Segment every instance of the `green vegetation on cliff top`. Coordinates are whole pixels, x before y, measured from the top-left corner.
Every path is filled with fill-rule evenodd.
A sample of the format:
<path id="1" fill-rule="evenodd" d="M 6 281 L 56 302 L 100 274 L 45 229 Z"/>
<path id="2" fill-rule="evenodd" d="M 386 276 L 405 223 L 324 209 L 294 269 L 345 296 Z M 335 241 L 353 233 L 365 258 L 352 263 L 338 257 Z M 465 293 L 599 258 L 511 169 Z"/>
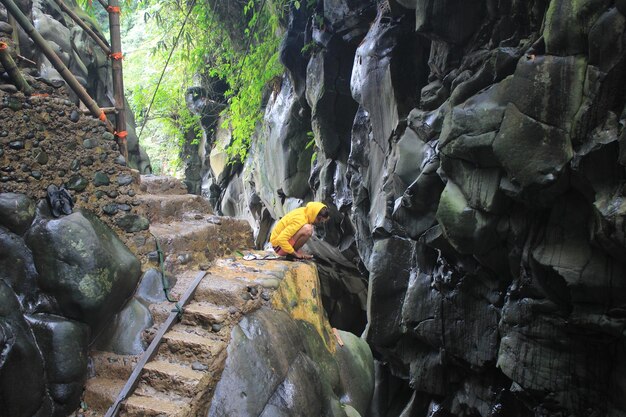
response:
<path id="1" fill-rule="evenodd" d="M 284 70 L 278 60 L 278 52 L 283 30 L 280 23 L 286 14 L 290 0 L 234 0 L 226 2 L 218 0 L 127 0 L 122 9 L 122 39 L 124 56 L 124 79 L 127 98 L 136 118 L 138 135 L 145 121 L 140 143 L 148 152 L 155 172 L 180 176 L 183 168 L 180 158 L 180 150 L 183 144 L 200 140 L 202 134 L 198 116 L 191 114 L 185 102 L 185 91 L 192 86 L 209 87 L 216 78 L 225 81 L 228 86 L 225 96 L 228 105 L 222 113 L 223 120 L 222 127 L 231 128 L 233 138 L 228 151 L 231 157 L 244 159 L 257 123 L 262 119 L 261 99 L 264 86 Z M 148 109 L 167 59 L 174 46 L 173 52 L 149 113 Z M 107 16 L 97 9 L 98 4 L 93 1 L 92 11 L 105 27 Z M 192 7 L 177 44 L 176 40 L 190 8 Z"/>

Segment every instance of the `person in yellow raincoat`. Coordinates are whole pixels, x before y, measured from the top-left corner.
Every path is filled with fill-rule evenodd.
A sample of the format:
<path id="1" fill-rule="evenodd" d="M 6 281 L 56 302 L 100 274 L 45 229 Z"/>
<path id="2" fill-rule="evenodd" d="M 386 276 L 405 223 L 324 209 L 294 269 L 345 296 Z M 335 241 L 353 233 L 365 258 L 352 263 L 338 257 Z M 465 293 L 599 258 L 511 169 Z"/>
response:
<path id="1" fill-rule="evenodd" d="M 326 222 L 330 217 L 329 211 L 325 204 L 318 202 L 308 202 L 306 206 L 295 209 L 286 214 L 283 218 L 278 221 L 270 236 L 270 243 L 273 247 L 276 253 L 281 256 L 293 257 L 299 259 L 311 259 L 312 256 L 301 251 L 300 249 L 310 238 L 313 234 L 314 229 L 313 225 Z"/>

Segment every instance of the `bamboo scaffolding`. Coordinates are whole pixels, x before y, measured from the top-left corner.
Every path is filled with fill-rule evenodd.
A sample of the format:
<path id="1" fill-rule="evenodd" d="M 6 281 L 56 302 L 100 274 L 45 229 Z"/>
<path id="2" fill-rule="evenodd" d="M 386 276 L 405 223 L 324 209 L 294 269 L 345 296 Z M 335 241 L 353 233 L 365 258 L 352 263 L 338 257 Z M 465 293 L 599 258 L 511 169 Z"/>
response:
<path id="1" fill-rule="evenodd" d="M 16 21 L 14 17 L 10 14 L 8 14 L 8 22 L 11 26 L 13 30 L 12 31 L 13 48 L 15 49 L 17 55 L 21 54 L 20 53 L 20 48 L 19 35 L 18 26 Z"/>
<path id="2" fill-rule="evenodd" d="M 109 18 L 111 41 L 111 52 L 112 64 L 113 86 L 116 112 L 116 135 L 119 139 L 118 143 L 123 154 L 126 160 L 128 160 L 128 154 L 126 138 L 127 136 L 127 130 L 123 76 L 121 39 L 120 30 L 120 9 L 118 0 L 110 0 L 107 9 L 109 13 Z"/>
<path id="3" fill-rule="evenodd" d="M 0 0 L 7 10 L 17 21 L 34 42 L 41 50 L 61 76 L 90 111 L 93 116 L 98 118 L 104 122 L 108 130 L 112 132 L 115 131 L 112 125 L 107 119 L 96 102 L 92 99 L 84 88 L 73 75 L 44 39 L 12 0 Z"/>
<path id="4" fill-rule="evenodd" d="M 111 55 L 111 50 L 101 37 L 96 34 L 82 19 L 61 0 L 54 0 L 64 12 L 90 36 L 107 55 Z"/>
<path id="5" fill-rule="evenodd" d="M 13 81 L 19 90 L 20 90 L 26 95 L 30 96 L 33 92 L 32 88 L 25 79 L 10 54 L 9 48 L 8 44 L 4 42 L 0 42 L 0 63 Z"/>

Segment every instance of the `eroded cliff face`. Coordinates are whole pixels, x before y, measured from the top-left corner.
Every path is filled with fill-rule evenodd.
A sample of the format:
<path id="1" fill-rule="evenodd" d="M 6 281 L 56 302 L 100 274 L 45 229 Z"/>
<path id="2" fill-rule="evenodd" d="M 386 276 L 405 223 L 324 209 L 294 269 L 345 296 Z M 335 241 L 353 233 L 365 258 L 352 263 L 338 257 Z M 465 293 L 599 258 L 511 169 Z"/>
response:
<path id="1" fill-rule="evenodd" d="M 626 318 L 624 211 L 624 113 L 626 72 L 624 54 L 626 1 L 570 0 L 408 0 L 372 1 L 320 0 L 314 5 L 292 10 L 281 56 L 288 70 L 279 89 L 269 99 L 264 123 L 244 167 L 219 186 L 224 213 L 246 216 L 256 225 L 261 243 L 273 221 L 308 199 L 322 200 L 332 208 L 333 220 L 310 246 L 334 276 L 327 275 L 323 296 L 336 326 L 346 328 L 359 319 L 359 311 L 367 311 L 367 326 L 364 334 L 379 361 L 371 416 L 563 416 L 621 416 L 626 414 L 624 325 Z M 315 134 L 316 149 L 306 148 L 309 130 Z"/>

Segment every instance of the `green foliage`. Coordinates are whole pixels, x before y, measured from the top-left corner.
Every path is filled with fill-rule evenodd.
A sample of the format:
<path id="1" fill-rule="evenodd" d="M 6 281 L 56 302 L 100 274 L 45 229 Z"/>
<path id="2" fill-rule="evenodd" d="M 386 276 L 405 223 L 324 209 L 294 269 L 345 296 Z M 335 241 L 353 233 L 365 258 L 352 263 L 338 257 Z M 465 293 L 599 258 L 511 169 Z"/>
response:
<path id="1" fill-rule="evenodd" d="M 228 105 L 223 114 L 223 126 L 232 130 L 232 141 L 227 151 L 231 157 L 242 160 L 246 157 L 250 142 L 263 115 L 261 104 L 263 92 L 268 84 L 279 85 L 277 80 L 283 69 L 278 59 L 278 52 L 283 30 L 280 26 L 292 0 L 242 0 L 225 2 L 218 0 L 197 0 L 169 65 L 168 70 L 156 95 L 147 126 L 153 123 L 161 126 L 160 131 L 175 136 L 174 143 L 181 143 L 180 138 L 186 138 L 191 127 L 198 120 L 189 114 L 184 99 L 184 92 L 187 87 L 202 84 L 209 77 L 223 79 L 230 87 L 226 94 Z M 139 3 L 134 0 L 135 10 L 128 32 L 130 38 L 137 41 L 131 47 L 125 65 L 133 67 L 126 77 L 130 102 L 139 123 L 142 122 L 161 70 L 186 15 L 188 2 L 173 0 L 145 0 Z M 158 129 L 152 128 L 146 132 L 153 132 Z M 174 152 L 168 147 L 168 152 Z"/>
<path id="2" fill-rule="evenodd" d="M 139 142 L 148 152 L 156 170 L 160 167 L 168 174 L 180 174 L 180 148 L 183 143 L 198 142 L 200 134 L 198 117 L 191 114 L 185 102 L 185 92 L 188 87 L 207 84 L 205 80 L 218 78 L 226 81 L 229 87 L 225 97 L 229 104 L 222 114 L 224 122 L 222 126 L 232 130 L 232 141 L 227 151 L 232 158 L 244 160 L 252 138 L 263 116 L 261 105 L 263 93 L 267 88 L 280 89 L 279 75 L 284 71 L 278 59 L 278 52 L 283 30 L 282 25 L 291 4 L 296 8 L 307 7 L 310 11 L 316 0 L 139 0 L 123 0 L 122 27 L 123 50 L 125 54 L 124 67 L 126 94 L 139 127 L 145 122 L 145 127 Z M 90 4 L 88 0 L 77 0 L 103 24 L 108 26 L 108 15 L 97 2 Z M 154 93 L 161 73 L 185 19 L 189 5 L 193 7 L 158 90 Z M 146 114 L 154 94 L 154 101 L 149 115 Z"/>

